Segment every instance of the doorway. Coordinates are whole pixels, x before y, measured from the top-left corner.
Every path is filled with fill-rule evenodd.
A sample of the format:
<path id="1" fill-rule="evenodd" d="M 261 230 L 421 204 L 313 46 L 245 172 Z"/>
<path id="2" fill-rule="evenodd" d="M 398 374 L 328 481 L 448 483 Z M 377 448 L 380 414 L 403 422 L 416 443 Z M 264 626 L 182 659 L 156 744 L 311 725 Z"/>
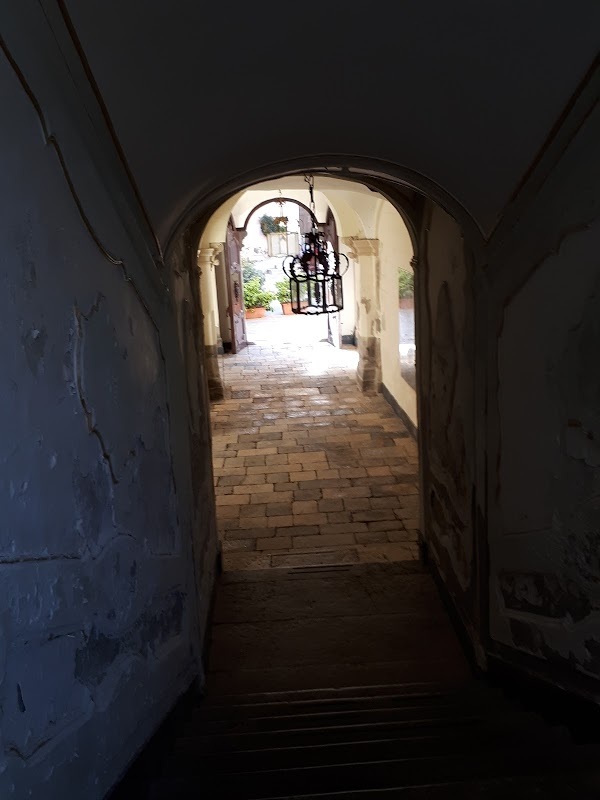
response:
<path id="1" fill-rule="evenodd" d="M 352 266 L 344 280 L 344 308 L 333 320 L 328 316 L 286 315 L 277 299 L 256 319 L 244 314 L 245 345 L 222 355 L 223 399 L 212 404 L 213 455 L 218 524 L 223 565 L 226 570 L 323 567 L 329 565 L 416 561 L 419 555 L 420 515 L 418 450 L 413 428 L 398 413 L 397 403 L 388 402 L 401 378 L 398 357 L 398 330 L 386 323 L 389 282 L 396 288 L 398 259 L 409 264 L 413 255 L 408 232 L 390 233 L 394 226 L 405 228 L 401 216 L 382 198 L 367 194 L 377 221 L 375 236 L 365 241 L 362 222 L 351 204 L 356 200 L 344 185 L 347 196 L 331 194 L 320 201 L 321 226 L 331 247 L 349 253 Z M 243 284 L 274 295 L 281 280 L 279 250 L 273 259 L 272 225 L 284 218 L 289 232 L 301 234 L 306 226 L 306 208 L 295 201 L 293 187 L 284 187 L 251 205 L 252 199 L 238 198 L 238 208 L 232 207 L 226 235 L 241 245 L 236 255 Z M 377 391 L 366 391 L 357 381 L 361 333 L 368 328 L 380 329 Z M 371 293 L 362 309 L 355 298 Z M 390 206 L 391 215 L 380 211 L 383 204 Z M 338 237 L 339 225 L 343 233 L 359 235 Z M 397 288 L 394 309 L 398 317 Z M 377 256 L 362 257 L 367 250 Z"/>

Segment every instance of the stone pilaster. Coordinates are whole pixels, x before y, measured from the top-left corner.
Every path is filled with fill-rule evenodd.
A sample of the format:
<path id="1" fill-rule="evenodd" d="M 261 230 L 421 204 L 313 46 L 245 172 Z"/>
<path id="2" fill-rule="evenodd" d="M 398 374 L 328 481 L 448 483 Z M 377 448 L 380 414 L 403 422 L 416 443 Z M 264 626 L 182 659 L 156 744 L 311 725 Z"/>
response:
<path id="1" fill-rule="evenodd" d="M 224 398 L 223 384 L 219 367 L 219 345 L 222 345 L 220 333 L 215 270 L 215 249 L 211 247 L 206 247 L 199 250 L 197 260 L 203 317 L 204 339 L 204 360 L 210 399 L 213 401 Z"/>
<path id="2" fill-rule="evenodd" d="M 378 392 L 381 381 L 381 355 L 380 342 L 381 326 L 379 240 L 349 237 L 342 240 L 348 249 L 348 255 L 355 263 L 355 275 L 357 306 L 356 336 L 359 359 L 357 370 L 357 382 L 362 391 L 369 393 Z"/>
<path id="3" fill-rule="evenodd" d="M 217 316 L 219 327 L 217 342 L 218 352 L 221 356 L 224 352 L 223 339 L 223 334 L 227 335 L 230 328 L 230 321 L 228 315 L 228 289 L 227 284 L 228 276 L 226 272 L 225 265 L 224 242 L 210 242 L 210 246 L 214 251 L 212 259 L 214 271 L 216 291 Z"/>
<path id="4" fill-rule="evenodd" d="M 360 388 L 363 392 L 371 394 L 378 392 L 381 381 L 381 362 L 380 339 L 374 336 L 368 337 L 357 334 L 357 347 L 359 355 L 359 362 L 357 368 L 357 381 Z"/>

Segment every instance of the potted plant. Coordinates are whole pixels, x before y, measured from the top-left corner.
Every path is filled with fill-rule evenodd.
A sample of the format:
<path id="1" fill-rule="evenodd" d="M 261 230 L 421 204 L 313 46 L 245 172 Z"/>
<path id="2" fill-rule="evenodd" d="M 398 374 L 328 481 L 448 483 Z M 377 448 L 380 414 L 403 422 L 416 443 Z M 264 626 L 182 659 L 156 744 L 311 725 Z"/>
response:
<path id="1" fill-rule="evenodd" d="M 259 221 L 259 225 L 262 233 L 267 236 L 271 233 L 275 233 L 282 232 L 279 223 L 270 215 L 265 214 L 260 217 Z"/>
<path id="2" fill-rule="evenodd" d="M 275 285 L 276 289 L 276 298 L 281 303 L 283 314 L 286 315 L 292 314 L 291 305 L 291 294 L 289 280 L 283 279 L 284 280 L 277 281 Z"/>
<path id="3" fill-rule="evenodd" d="M 263 317 L 275 296 L 272 292 L 266 291 L 262 289 L 259 277 L 254 277 L 243 286 L 244 304 L 246 311 L 246 318 L 250 319 Z"/>
<path id="4" fill-rule="evenodd" d="M 399 308 L 412 308 L 414 305 L 414 275 L 412 271 L 400 269 L 398 278 L 399 298 Z"/>

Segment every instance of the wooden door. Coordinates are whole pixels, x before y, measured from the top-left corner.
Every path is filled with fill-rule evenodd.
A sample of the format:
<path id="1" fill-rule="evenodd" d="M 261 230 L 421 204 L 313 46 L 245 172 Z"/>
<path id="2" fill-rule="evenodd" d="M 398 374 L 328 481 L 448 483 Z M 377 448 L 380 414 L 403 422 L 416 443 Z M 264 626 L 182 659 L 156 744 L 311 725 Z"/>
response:
<path id="1" fill-rule="evenodd" d="M 225 254 L 228 296 L 228 314 L 230 318 L 232 353 L 236 353 L 247 346 L 247 341 L 243 293 L 243 281 L 240 255 L 242 239 L 239 232 L 234 227 L 231 218 L 227 226 Z"/>
<path id="2" fill-rule="evenodd" d="M 327 341 L 335 347 L 341 348 L 342 340 L 340 312 L 327 314 Z M 328 210 L 325 224 L 319 226 L 325 237 L 326 242 L 330 243 L 332 248 L 337 252 L 339 244 L 335 220 L 329 207 Z"/>
<path id="3" fill-rule="evenodd" d="M 304 240 L 303 239 L 304 234 L 310 232 L 312 227 L 312 220 L 310 215 L 307 209 L 302 206 L 299 206 L 299 225 L 300 245 L 302 245 Z"/>

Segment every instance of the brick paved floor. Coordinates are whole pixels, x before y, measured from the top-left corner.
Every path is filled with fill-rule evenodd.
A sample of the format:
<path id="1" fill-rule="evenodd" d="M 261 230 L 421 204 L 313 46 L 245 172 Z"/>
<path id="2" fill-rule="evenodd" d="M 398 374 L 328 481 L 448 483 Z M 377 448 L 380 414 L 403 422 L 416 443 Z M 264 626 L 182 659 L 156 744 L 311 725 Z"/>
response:
<path id="1" fill-rule="evenodd" d="M 358 390 L 355 378 L 357 355 L 355 348 L 336 349 L 319 340 L 326 333 L 326 319 L 275 315 L 248 322 L 248 337 L 253 343 L 236 356 L 224 355 L 221 360 L 226 398 L 212 405 L 213 451 L 219 529 L 225 569 L 254 569 L 384 561 L 409 561 L 418 559 L 418 463 L 416 443 L 382 396 L 366 396 Z"/>

